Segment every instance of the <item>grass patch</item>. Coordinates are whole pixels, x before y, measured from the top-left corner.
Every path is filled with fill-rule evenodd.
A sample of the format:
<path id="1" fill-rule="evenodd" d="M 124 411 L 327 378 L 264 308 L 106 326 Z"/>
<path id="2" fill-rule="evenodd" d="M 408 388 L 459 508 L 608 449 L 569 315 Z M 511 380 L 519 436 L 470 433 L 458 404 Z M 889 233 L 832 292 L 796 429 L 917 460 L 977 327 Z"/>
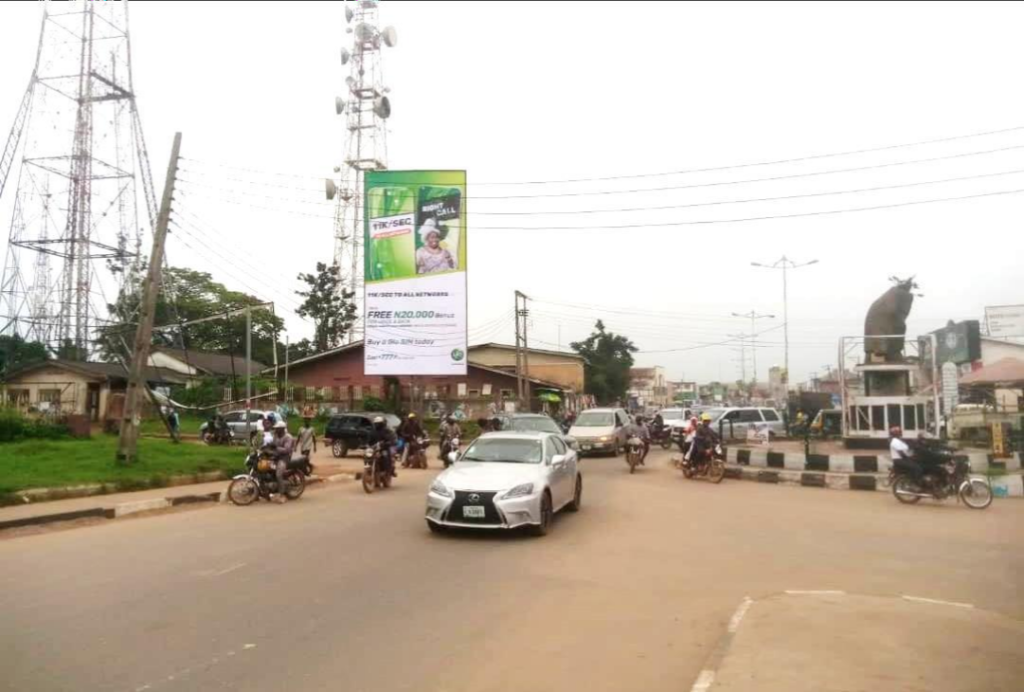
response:
<path id="1" fill-rule="evenodd" d="M 201 425 L 209 420 L 209 416 L 201 416 L 179 412 L 179 429 L 182 434 L 187 435 L 198 435 Z M 147 435 L 167 435 L 166 427 L 159 417 L 143 419 L 140 424 L 140 434 Z"/>
<path id="2" fill-rule="evenodd" d="M 32 440 L 0 445 L 0 496 L 28 488 L 58 487 L 99 483 L 113 484 L 117 490 L 131 490 L 165 486 L 170 477 L 214 471 L 241 472 L 244 466 L 244 449 L 237 447 L 208 446 L 186 442 L 174 444 L 164 439 L 139 439 L 139 460 L 128 467 L 115 462 L 117 436 L 100 436 L 84 440 Z"/>

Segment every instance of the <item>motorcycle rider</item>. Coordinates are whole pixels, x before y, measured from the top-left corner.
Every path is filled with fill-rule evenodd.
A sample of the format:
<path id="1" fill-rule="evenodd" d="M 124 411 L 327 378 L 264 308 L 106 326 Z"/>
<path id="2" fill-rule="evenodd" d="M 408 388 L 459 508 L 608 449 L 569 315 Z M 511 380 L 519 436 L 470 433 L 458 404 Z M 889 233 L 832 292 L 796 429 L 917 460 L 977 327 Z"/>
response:
<path id="1" fill-rule="evenodd" d="M 420 452 L 419 445 L 419 440 L 423 438 L 425 434 L 415 412 L 410 412 L 398 428 L 398 436 L 404 440 L 407 451 L 406 459 L 403 463 L 403 467 L 408 467 L 411 459 Z"/>
<path id="2" fill-rule="evenodd" d="M 448 415 L 440 428 L 440 456 L 441 460 L 447 462 L 447 456 L 451 450 L 448 449 L 449 441 L 455 438 L 462 439 L 462 430 L 458 425 L 453 416 Z"/>
<path id="3" fill-rule="evenodd" d="M 903 440 L 903 432 L 901 426 L 894 426 L 889 429 L 890 443 L 890 456 L 894 464 L 898 461 L 909 471 L 915 483 L 921 484 L 922 478 L 926 470 L 927 458 L 923 455 L 917 455 L 913 447 Z"/>
<path id="4" fill-rule="evenodd" d="M 653 428 L 655 432 L 660 432 L 664 427 L 664 419 L 662 414 L 659 410 L 653 418 L 652 423 Z"/>
<path id="5" fill-rule="evenodd" d="M 288 469 L 288 464 L 292 457 L 295 445 L 295 441 L 288 431 L 286 423 L 282 420 L 273 425 L 273 440 L 270 451 L 275 464 L 275 472 L 278 484 L 278 493 L 271 496 L 270 500 L 281 503 L 287 502 L 287 496 L 284 491 L 286 486 L 285 474 Z"/>
<path id="6" fill-rule="evenodd" d="M 697 428 L 694 435 L 694 439 L 691 448 L 691 458 L 700 460 L 706 455 L 710 455 L 720 441 L 719 436 L 711 425 L 712 418 L 707 412 L 700 415 L 701 424 Z"/>
<path id="7" fill-rule="evenodd" d="M 643 442 L 643 450 L 640 462 L 643 466 L 650 447 L 650 432 L 645 424 L 643 416 L 637 415 L 629 426 L 627 426 L 626 433 L 627 440 L 632 437 L 637 437 Z"/>
<path id="8" fill-rule="evenodd" d="M 684 459 L 688 460 L 692 457 L 693 440 L 700 425 L 697 416 L 691 415 L 683 429 L 682 438 L 679 443 L 681 449 L 684 453 Z"/>
<path id="9" fill-rule="evenodd" d="M 373 427 L 368 437 L 368 445 L 372 446 L 380 443 L 381 447 L 380 453 L 380 457 L 384 470 L 390 470 L 392 477 L 397 477 L 397 472 L 395 469 L 393 455 L 393 449 L 397 440 L 396 436 L 387 426 L 385 419 L 381 416 L 376 416 L 373 420 Z"/>

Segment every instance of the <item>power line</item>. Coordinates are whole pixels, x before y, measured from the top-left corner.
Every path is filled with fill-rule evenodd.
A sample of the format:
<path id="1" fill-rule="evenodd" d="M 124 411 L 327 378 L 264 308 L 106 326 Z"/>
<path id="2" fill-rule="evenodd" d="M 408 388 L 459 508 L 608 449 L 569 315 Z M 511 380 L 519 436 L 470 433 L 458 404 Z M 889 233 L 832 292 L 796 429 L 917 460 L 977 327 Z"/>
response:
<path id="1" fill-rule="evenodd" d="M 559 230 L 566 231 L 583 230 L 587 231 L 655 228 L 723 224 L 842 214 L 882 210 L 938 203 L 959 201 L 1023 193 L 1024 188 L 967 195 L 947 197 L 870 206 L 796 213 L 722 219 L 680 221 L 670 222 L 621 224 L 613 225 L 565 226 L 506 227 L 486 227 L 474 226 L 474 230 L 500 231 L 504 230 L 527 231 L 548 231 Z"/>
<path id="2" fill-rule="evenodd" d="M 516 195 L 467 195 L 466 199 L 481 200 L 503 200 L 601 196 L 621 194 L 633 194 L 736 185 L 787 180 L 881 169 L 973 157 L 1024 149 L 1024 143 L 990 149 L 958 153 L 932 157 L 860 166 L 746 179 L 644 188 L 547 193 Z M 248 185 L 257 185 L 322 193 L 323 189 L 298 188 L 225 176 L 225 179 L 244 183 Z"/>
<path id="3" fill-rule="evenodd" d="M 473 186 L 506 186 L 559 184 L 661 177 L 786 164 L 884 151 L 943 143 L 973 138 L 997 135 L 1024 130 L 1024 126 L 1013 127 L 898 144 L 764 161 L 677 170 L 673 171 L 625 174 L 612 176 L 564 179 L 514 181 L 492 181 L 474 182 Z M 234 166 L 218 162 L 192 159 L 187 159 L 192 163 L 271 176 L 307 179 L 321 179 L 325 176 L 305 174 L 265 171 L 258 169 Z"/>
<path id="4" fill-rule="evenodd" d="M 968 195 L 955 196 L 869 206 L 795 213 L 721 219 L 689 220 L 666 222 L 632 223 L 624 224 L 573 226 L 485 226 L 473 225 L 474 231 L 575 231 L 612 230 L 678 227 L 738 223 L 863 212 L 983 198 L 1022 193 L 1024 189 L 1012 189 Z M 333 216 L 312 214 L 272 207 L 267 207 L 234 200 L 222 199 L 220 201 L 243 205 L 250 208 L 274 211 L 285 214 L 317 218 L 333 218 Z"/>
<path id="5" fill-rule="evenodd" d="M 232 272 L 229 272 L 224 266 L 220 269 L 233 280 L 238 282 L 242 287 L 251 292 L 251 295 L 265 302 L 276 302 L 271 299 L 269 299 L 259 290 L 255 289 Z M 173 219 L 171 221 L 175 228 L 181 231 L 197 242 L 202 243 L 202 239 L 195 236 Z M 195 252 L 200 253 L 199 249 L 194 247 L 189 243 L 179 234 L 171 234 L 171 237 L 176 239 L 187 247 Z M 234 267 L 235 265 L 221 257 L 229 266 Z M 296 314 L 299 319 L 306 321 L 304 318 Z"/>
<path id="6" fill-rule="evenodd" d="M 530 216 L 569 215 L 587 215 L 591 214 L 645 212 L 704 207 L 792 200 L 884 191 L 983 179 L 1024 173 L 1024 169 L 1010 170 L 907 183 L 789 195 L 679 204 L 642 206 L 596 209 L 591 208 L 585 209 L 527 211 L 467 211 L 469 218 L 487 216 Z M 183 181 L 201 188 L 255 197 L 266 200 L 272 200 L 314 206 L 321 206 L 333 204 L 326 200 L 310 200 L 291 197 L 271 196 L 205 184 L 192 181 Z"/>

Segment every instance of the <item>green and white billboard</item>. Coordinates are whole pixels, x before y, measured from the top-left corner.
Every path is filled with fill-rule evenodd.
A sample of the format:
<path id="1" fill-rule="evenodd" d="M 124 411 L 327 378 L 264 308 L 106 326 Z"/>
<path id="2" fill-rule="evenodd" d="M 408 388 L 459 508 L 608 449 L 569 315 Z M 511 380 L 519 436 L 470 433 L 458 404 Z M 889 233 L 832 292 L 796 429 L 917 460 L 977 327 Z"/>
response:
<path id="1" fill-rule="evenodd" d="M 375 375 L 466 375 L 467 332 L 465 171 L 372 171 L 365 174 L 364 281 L 365 373 Z"/>

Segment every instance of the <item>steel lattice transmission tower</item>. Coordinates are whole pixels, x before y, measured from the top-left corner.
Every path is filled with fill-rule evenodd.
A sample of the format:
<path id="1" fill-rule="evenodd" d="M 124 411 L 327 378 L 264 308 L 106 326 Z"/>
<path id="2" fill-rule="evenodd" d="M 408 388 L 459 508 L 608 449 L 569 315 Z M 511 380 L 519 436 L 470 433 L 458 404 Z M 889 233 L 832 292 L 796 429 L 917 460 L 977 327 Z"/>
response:
<path id="1" fill-rule="evenodd" d="M 344 165 L 335 169 L 340 175 L 340 182 L 328 179 L 326 183 L 328 199 L 336 199 L 334 230 L 335 244 L 334 259 L 341 269 L 345 279 L 345 288 L 354 292 L 358 303 L 362 300 L 363 276 L 363 252 L 364 172 L 387 169 L 386 121 L 392 111 L 387 89 L 384 85 L 381 67 L 381 46 L 394 47 L 398 41 L 394 27 L 378 28 L 378 0 L 358 0 L 346 4 L 345 13 L 348 24 L 346 31 L 352 36 L 352 47 L 341 49 L 341 64 L 349 67 L 349 76 L 344 80 L 349 93 L 343 97 L 335 97 L 336 114 L 346 116 L 347 145 Z M 348 338 L 354 339 L 362 329 L 358 321 Z"/>
<path id="2" fill-rule="evenodd" d="M 13 192 L 13 208 L 0 288 L 0 333 L 20 335 L 55 347 L 70 344 L 81 354 L 89 353 L 93 330 L 106 314 L 106 306 L 125 285 L 135 285 L 144 231 L 152 228 L 157 205 L 132 80 L 127 2 L 44 3 L 42 26 L 33 72 L 0 160 L 0 195 Z"/>

